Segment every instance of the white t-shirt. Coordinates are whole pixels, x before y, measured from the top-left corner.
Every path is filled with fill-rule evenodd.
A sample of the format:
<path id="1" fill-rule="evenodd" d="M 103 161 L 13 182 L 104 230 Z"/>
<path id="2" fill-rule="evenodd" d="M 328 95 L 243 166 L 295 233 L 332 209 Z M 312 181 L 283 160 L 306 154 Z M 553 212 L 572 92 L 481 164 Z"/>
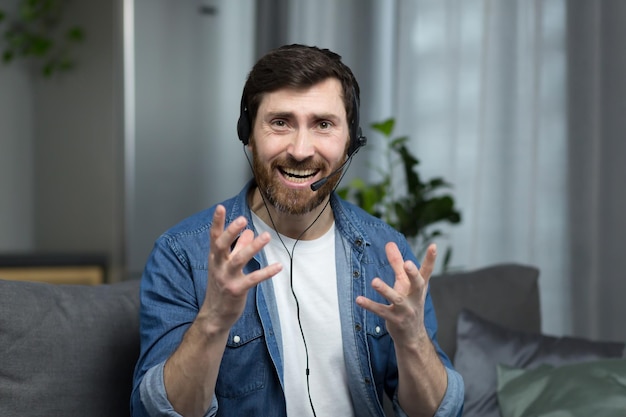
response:
<path id="1" fill-rule="evenodd" d="M 283 266 L 282 272 L 272 278 L 282 334 L 285 396 L 288 416 L 295 417 L 313 416 L 307 388 L 305 345 L 298 321 L 296 297 L 299 305 L 300 322 L 308 350 L 310 395 L 317 416 L 354 416 L 348 385 L 343 353 L 337 291 L 335 259 L 335 224 L 319 239 L 297 241 L 277 233 L 253 213 L 254 226 L 259 232 L 268 231 L 272 238 L 264 250 L 269 264 L 279 261 Z M 293 255 L 293 272 L 288 251 Z M 290 281 L 291 275 L 295 294 L 293 295 Z"/>

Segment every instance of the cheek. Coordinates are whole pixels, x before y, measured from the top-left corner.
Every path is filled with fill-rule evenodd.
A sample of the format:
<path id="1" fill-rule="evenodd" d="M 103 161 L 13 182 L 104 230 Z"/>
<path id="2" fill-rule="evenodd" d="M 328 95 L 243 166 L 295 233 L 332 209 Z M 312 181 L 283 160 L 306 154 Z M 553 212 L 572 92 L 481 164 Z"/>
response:
<path id="1" fill-rule="evenodd" d="M 250 143 L 253 150 L 254 148 L 257 153 L 265 155 L 274 155 L 283 151 L 288 147 L 289 143 L 288 139 L 279 136 L 271 135 L 267 135 L 262 132 L 258 136 L 254 136 Z M 258 137 L 258 139 L 254 138 Z"/>
<path id="2" fill-rule="evenodd" d="M 261 161 L 266 162 L 268 163 L 274 159 L 279 155 L 280 155 L 280 152 L 274 149 L 269 149 L 265 147 L 259 148 L 258 146 L 255 151 L 257 158 Z"/>
<path id="3" fill-rule="evenodd" d="M 289 140 L 278 137 L 262 138 L 258 142 L 252 135 L 249 146 L 249 150 L 254 153 L 259 160 L 264 161 L 270 161 L 284 156 L 289 146 Z M 345 161 L 349 147 L 349 141 L 344 142 L 335 138 L 331 140 L 326 139 L 320 139 L 315 146 L 315 154 L 314 159 L 326 161 L 330 166 L 339 166 Z"/>
<path id="4" fill-rule="evenodd" d="M 349 142 L 344 145 L 337 145 L 334 150 L 333 155 L 333 159 L 332 159 L 336 164 L 340 164 L 344 162 L 346 160 L 349 147 Z"/>
<path id="5" fill-rule="evenodd" d="M 266 159 L 269 154 L 272 152 L 268 149 L 267 144 L 261 143 L 255 140 L 251 140 L 249 147 L 250 152 L 257 158 L 260 159 Z"/>

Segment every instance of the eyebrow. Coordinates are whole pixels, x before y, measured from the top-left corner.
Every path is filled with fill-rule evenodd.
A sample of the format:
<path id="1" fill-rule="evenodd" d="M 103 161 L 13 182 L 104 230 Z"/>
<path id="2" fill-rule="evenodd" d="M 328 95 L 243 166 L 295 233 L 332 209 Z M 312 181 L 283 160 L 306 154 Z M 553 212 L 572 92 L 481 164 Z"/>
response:
<path id="1" fill-rule="evenodd" d="M 290 118 L 294 117 L 294 114 L 291 112 L 268 112 L 266 115 L 266 117 L 273 118 Z"/>
<path id="2" fill-rule="evenodd" d="M 268 112 L 265 117 L 273 118 L 277 118 L 290 119 L 295 117 L 294 112 L 284 111 L 279 111 L 275 112 Z M 313 114 L 314 120 L 327 120 L 336 121 L 340 120 L 340 116 L 336 115 L 332 113 L 322 113 L 320 114 Z"/>

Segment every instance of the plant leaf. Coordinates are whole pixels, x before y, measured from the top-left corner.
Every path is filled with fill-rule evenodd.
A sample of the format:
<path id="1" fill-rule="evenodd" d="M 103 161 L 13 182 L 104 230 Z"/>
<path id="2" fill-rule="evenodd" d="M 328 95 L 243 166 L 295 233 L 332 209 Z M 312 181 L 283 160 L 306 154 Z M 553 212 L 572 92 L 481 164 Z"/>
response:
<path id="1" fill-rule="evenodd" d="M 383 181 L 368 183 L 360 179 L 353 180 L 347 188 L 338 190 L 339 195 L 350 199 L 369 213 L 382 219 L 402 233 L 412 242 L 419 245 L 417 252 L 422 254 L 430 242 L 444 235 L 439 229 L 432 230 L 432 226 L 444 221 L 453 224 L 461 222 L 461 215 L 455 207 L 454 199 L 449 195 L 434 195 L 438 189 L 453 187 L 441 177 L 432 178 L 423 182 L 417 168 L 420 162 L 411 152 L 407 145 L 409 138 L 405 136 L 391 138 L 395 123 L 394 117 L 371 125 L 372 129 L 383 135 L 386 141 L 387 166 L 369 167 L 379 174 Z M 393 173 L 399 163 L 403 171 L 405 188 L 403 194 L 396 194 L 391 185 L 395 183 Z M 445 264 L 449 263 L 450 252 L 446 252 Z"/>
<path id="2" fill-rule="evenodd" d="M 4 51 L 3 52 L 3 62 L 7 63 L 11 62 L 14 58 L 14 53 L 12 50 L 8 50 L 8 49 Z"/>
<path id="3" fill-rule="evenodd" d="M 73 27 L 66 32 L 66 37 L 69 41 L 76 42 L 81 42 L 83 41 L 85 36 L 84 33 L 83 29 L 80 27 Z"/>
<path id="4" fill-rule="evenodd" d="M 371 124 L 372 129 L 373 129 L 383 134 L 384 136 L 389 137 L 391 134 L 395 125 L 395 120 L 394 118 L 390 118 L 382 122 L 374 123 Z"/>

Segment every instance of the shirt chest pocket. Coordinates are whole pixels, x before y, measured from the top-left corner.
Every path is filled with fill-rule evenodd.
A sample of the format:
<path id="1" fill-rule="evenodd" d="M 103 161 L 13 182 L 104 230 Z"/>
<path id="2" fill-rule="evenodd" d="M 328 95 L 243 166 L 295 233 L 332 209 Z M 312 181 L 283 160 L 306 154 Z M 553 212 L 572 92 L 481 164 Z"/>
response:
<path id="1" fill-rule="evenodd" d="M 222 360 L 216 386 L 216 393 L 217 397 L 234 398 L 245 396 L 261 389 L 265 386 L 270 373 L 271 359 L 267 350 L 261 322 L 256 314 L 245 313 L 231 329 Z"/>

